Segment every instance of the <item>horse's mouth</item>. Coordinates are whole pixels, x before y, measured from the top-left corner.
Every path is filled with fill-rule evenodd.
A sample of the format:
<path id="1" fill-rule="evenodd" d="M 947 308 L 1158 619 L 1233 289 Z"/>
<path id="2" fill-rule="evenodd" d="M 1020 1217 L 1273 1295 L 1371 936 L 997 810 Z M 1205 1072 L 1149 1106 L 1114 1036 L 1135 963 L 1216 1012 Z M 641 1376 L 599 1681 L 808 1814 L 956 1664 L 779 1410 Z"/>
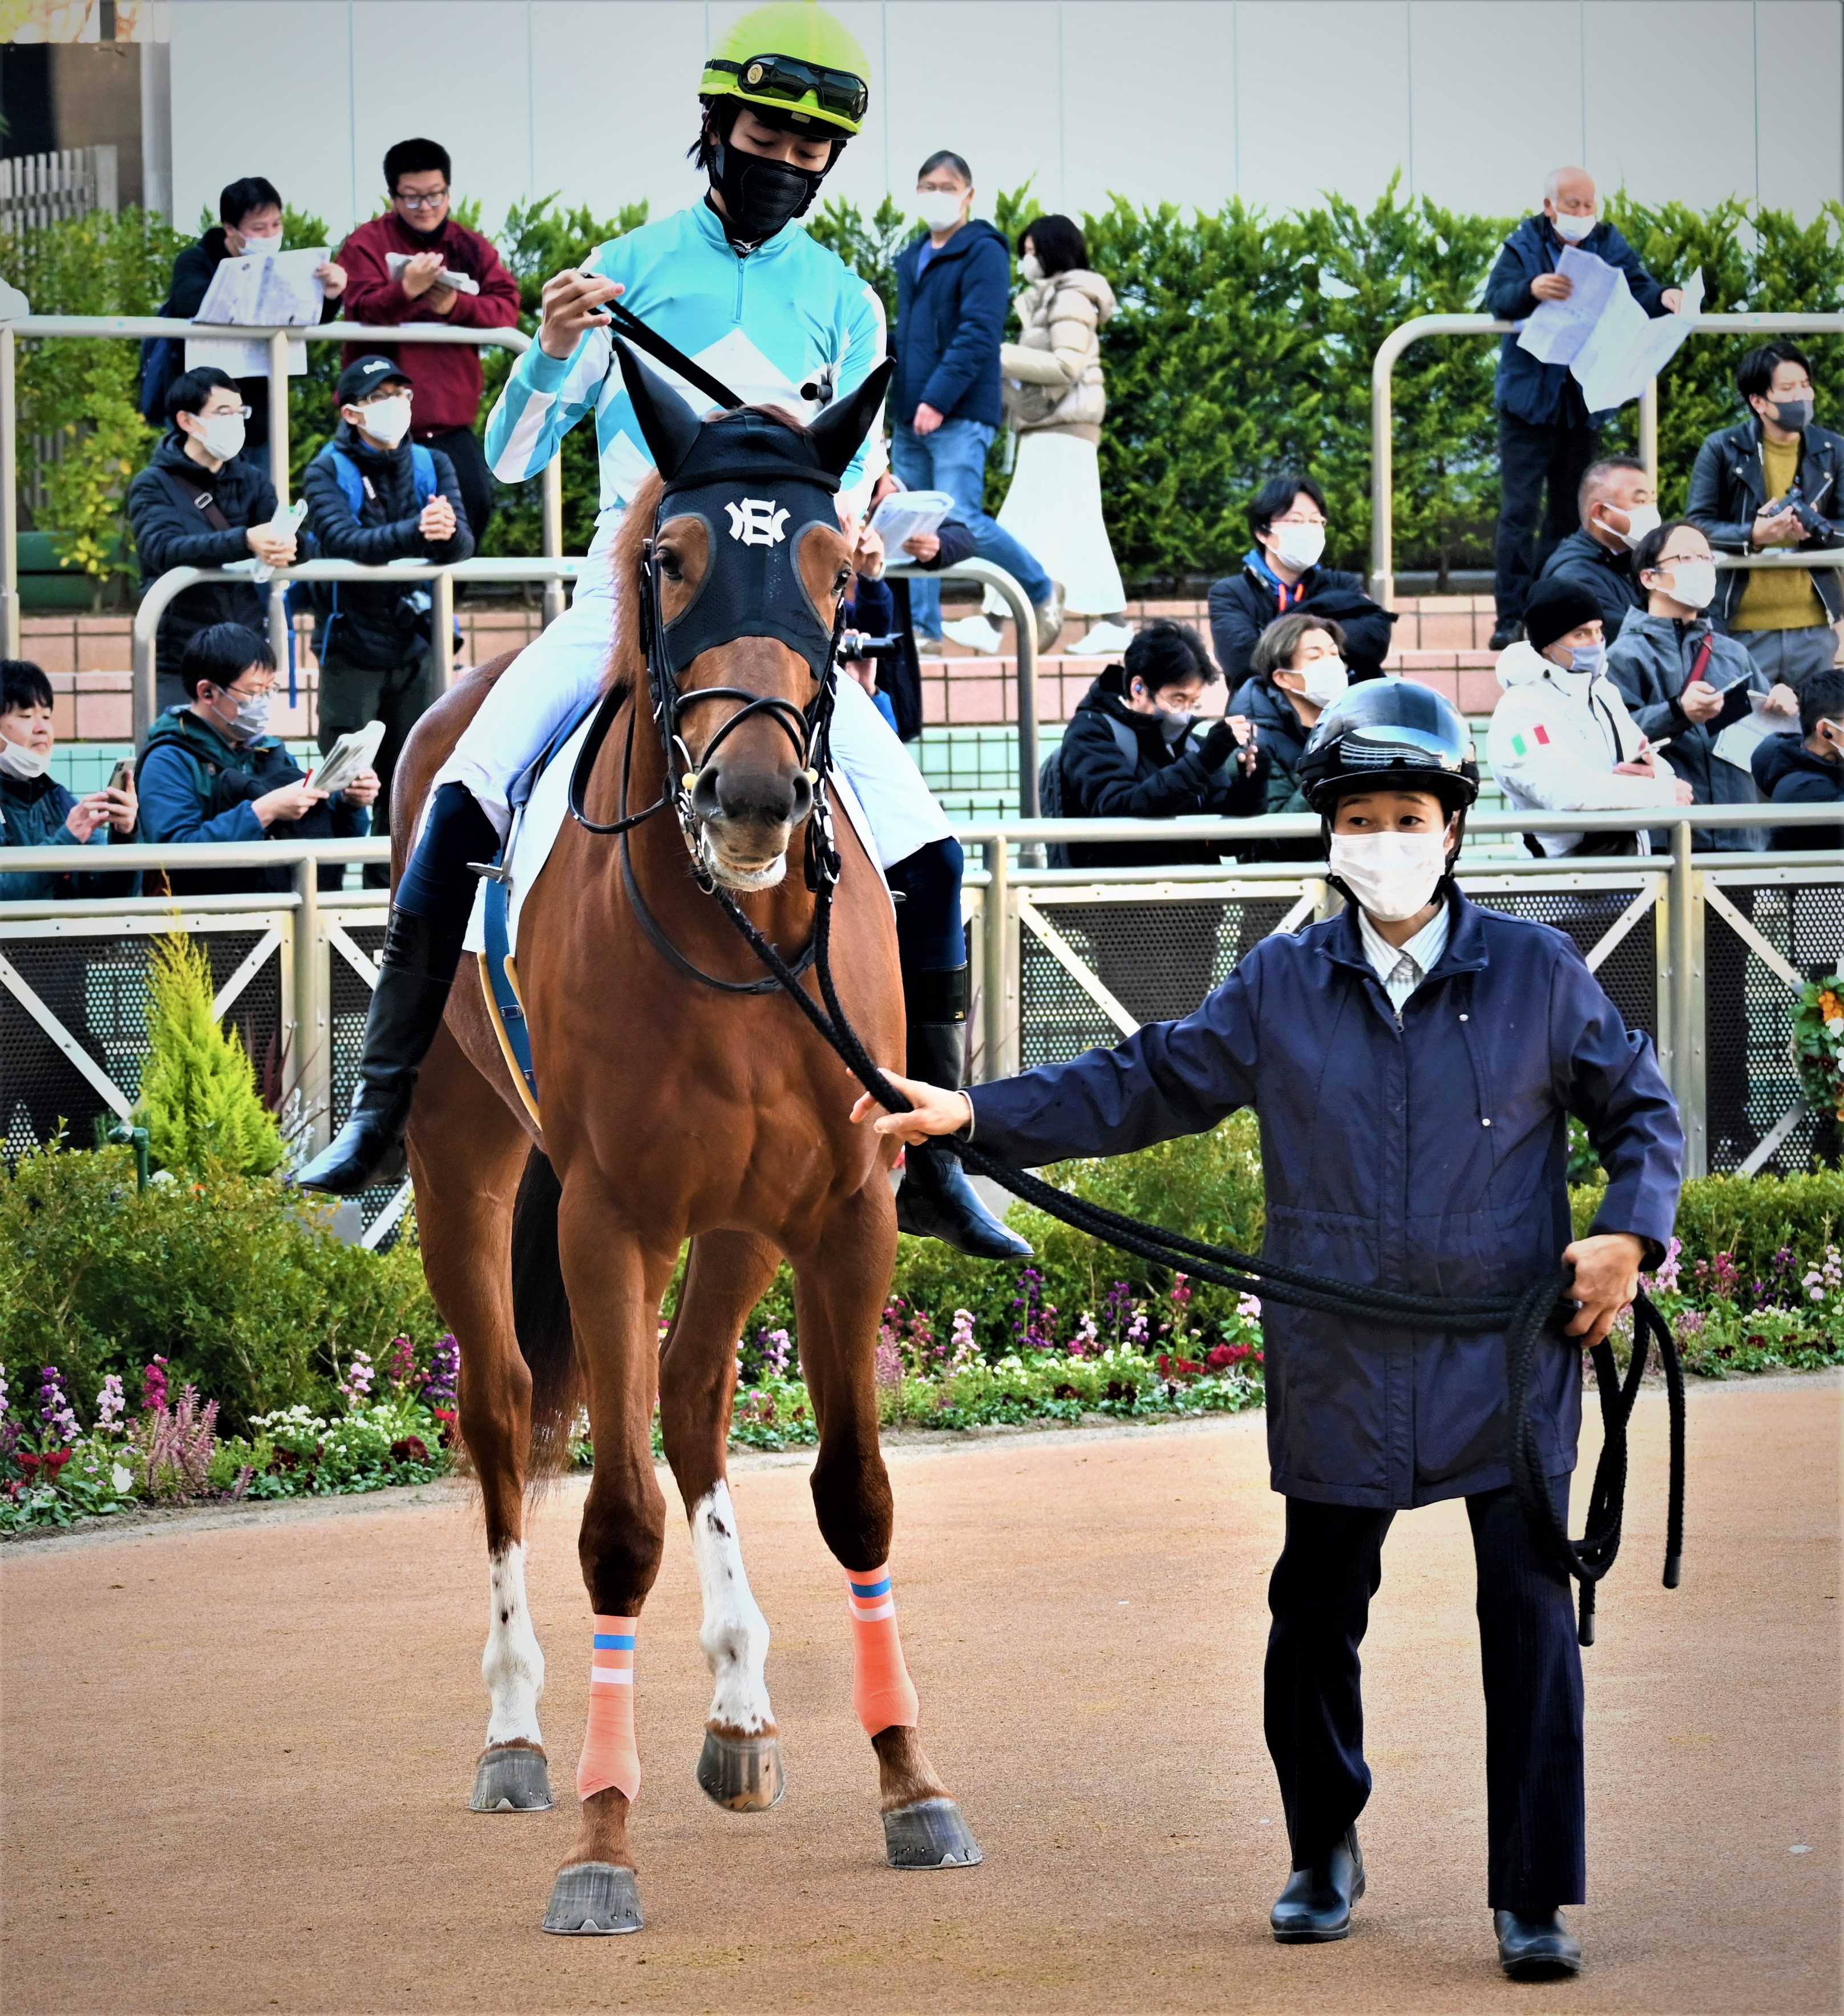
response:
<path id="1" fill-rule="evenodd" d="M 708 825 L 700 829 L 698 844 L 701 862 L 715 881 L 738 893 L 752 893 L 776 887 L 785 877 L 787 865 L 785 848 L 762 857 L 747 858 L 725 853 L 719 846 Z"/>

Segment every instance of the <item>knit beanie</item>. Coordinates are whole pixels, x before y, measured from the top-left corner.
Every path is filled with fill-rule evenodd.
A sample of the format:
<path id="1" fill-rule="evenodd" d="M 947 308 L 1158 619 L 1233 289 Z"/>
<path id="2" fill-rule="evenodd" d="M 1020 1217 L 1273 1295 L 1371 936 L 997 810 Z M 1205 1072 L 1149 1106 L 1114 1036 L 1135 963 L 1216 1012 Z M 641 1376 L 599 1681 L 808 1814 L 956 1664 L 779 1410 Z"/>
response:
<path id="1" fill-rule="evenodd" d="M 1526 637 L 1532 647 L 1540 653 L 1558 639 L 1587 622 L 1603 620 L 1603 610 L 1591 591 L 1560 578 L 1552 577 L 1539 582 L 1525 607 L 1524 621 Z"/>

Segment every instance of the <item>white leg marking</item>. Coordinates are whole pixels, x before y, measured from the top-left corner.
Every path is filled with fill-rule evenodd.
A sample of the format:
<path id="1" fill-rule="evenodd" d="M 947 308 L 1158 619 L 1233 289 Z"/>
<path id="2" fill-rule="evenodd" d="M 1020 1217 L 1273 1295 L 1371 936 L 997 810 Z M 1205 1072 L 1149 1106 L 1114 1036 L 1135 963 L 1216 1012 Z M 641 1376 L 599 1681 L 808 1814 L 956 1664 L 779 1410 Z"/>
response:
<path id="1" fill-rule="evenodd" d="M 735 1511 L 726 1483 L 721 1481 L 695 1505 L 690 1517 L 690 1532 L 704 1610 L 699 1640 L 716 1682 L 708 1720 L 748 1734 L 758 1734 L 775 1725 L 764 1676 L 770 1632 L 751 1590 L 744 1568 Z"/>
<path id="2" fill-rule="evenodd" d="M 531 1622 L 526 1597 L 524 1544 L 513 1542 L 502 1553 L 489 1558 L 490 1607 L 489 1633 L 481 1663 L 482 1675 L 492 1700 L 486 1738 L 488 1747 L 517 1739 L 542 1744 L 535 1705 L 544 1685 L 545 1661 Z"/>

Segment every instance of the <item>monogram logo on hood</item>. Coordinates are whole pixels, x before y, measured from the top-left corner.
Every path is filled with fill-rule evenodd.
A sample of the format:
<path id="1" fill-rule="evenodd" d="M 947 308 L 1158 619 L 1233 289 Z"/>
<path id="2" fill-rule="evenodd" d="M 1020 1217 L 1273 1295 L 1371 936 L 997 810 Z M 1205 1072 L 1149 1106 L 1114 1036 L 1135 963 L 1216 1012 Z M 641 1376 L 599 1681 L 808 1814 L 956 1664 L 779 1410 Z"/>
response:
<path id="1" fill-rule="evenodd" d="M 784 527 L 790 513 L 785 507 L 778 507 L 773 499 L 745 499 L 726 503 L 725 507 L 730 520 L 730 537 L 747 545 L 773 546 L 781 542 L 785 537 Z"/>

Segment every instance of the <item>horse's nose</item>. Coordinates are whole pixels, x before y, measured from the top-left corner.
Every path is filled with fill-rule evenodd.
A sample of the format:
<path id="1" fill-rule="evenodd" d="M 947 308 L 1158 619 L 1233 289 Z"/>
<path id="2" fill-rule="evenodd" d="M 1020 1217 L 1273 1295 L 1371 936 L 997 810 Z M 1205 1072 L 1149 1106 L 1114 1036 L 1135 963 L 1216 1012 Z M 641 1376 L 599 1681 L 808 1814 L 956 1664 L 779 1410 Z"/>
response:
<path id="1" fill-rule="evenodd" d="M 788 826 L 805 818 L 812 808 L 812 788 L 803 771 L 777 772 L 721 763 L 701 770 L 690 794 L 693 811 L 701 819 L 758 824 L 771 827 Z"/>

